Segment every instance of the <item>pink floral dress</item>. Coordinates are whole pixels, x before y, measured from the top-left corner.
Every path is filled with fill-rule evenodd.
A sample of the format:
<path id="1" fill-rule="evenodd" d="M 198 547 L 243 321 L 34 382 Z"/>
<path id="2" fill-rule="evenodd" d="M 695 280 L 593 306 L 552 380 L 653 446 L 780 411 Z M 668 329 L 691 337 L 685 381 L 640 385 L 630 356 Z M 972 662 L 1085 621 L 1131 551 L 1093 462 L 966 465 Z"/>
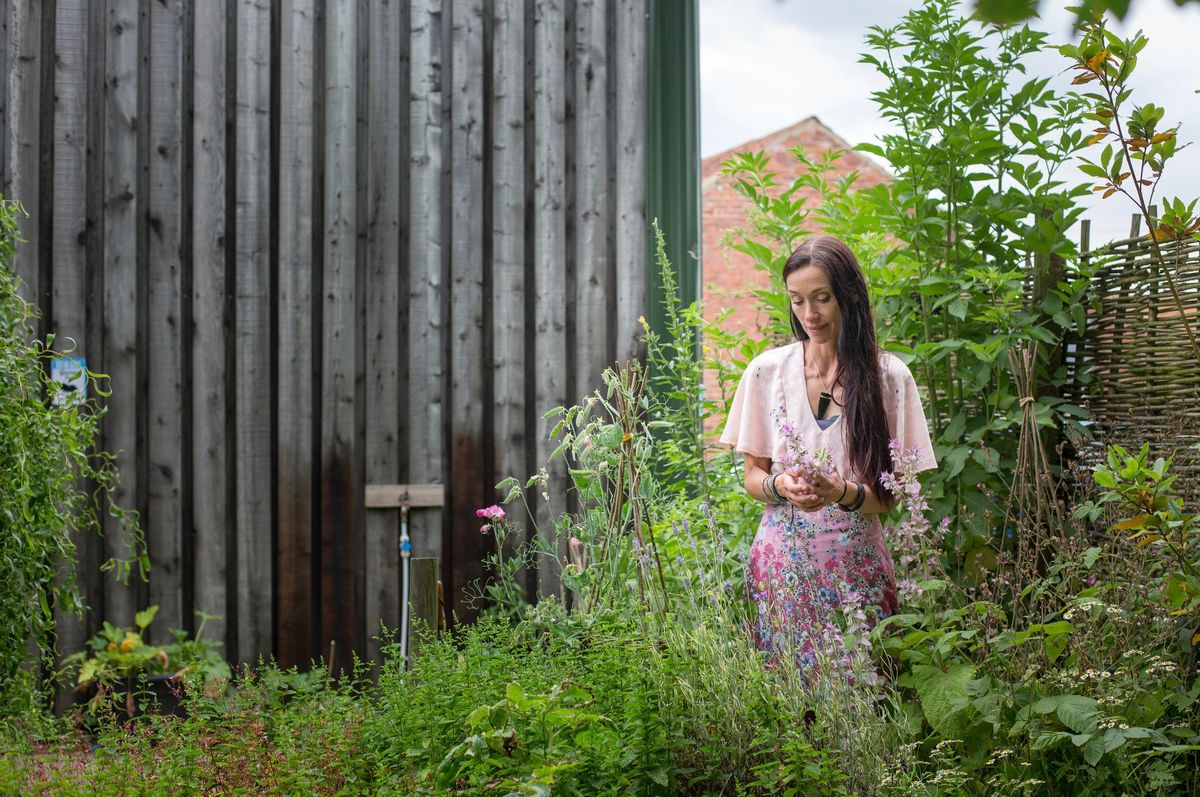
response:
<path id="1" fill-rule="evenodd" d="M 832 505 L 811 514 L 786 504 L 766 506 L 750 551 L 746 574 L 748 592 L 759 608 L 753 634 L 758 647 L 774 656 L 793 652 L 802 669 L 814 666 L 818 651 L 841 651 L 844 628 L 864 629 L 896 610 L 895 572 L 878 515 L 846 512 Z M 811 451 L 825 449 L 843 477 L 870 481 L 850 468 L 842 418 L 822 430 L 812 413 L 805 382 L 803 343 L 796 343 L 763 353 L 749 364 L 740 382 L 721 440 L 743 453 L 771 459 L 771 473 L 782 472 L 787 453 L 781 427 L 787 423 Z M 904 363 L 888 352 L 879 353 L 889 434 L 902 448 L 916 450 L 916 471 L 937 467 L 916 384 Z"/>

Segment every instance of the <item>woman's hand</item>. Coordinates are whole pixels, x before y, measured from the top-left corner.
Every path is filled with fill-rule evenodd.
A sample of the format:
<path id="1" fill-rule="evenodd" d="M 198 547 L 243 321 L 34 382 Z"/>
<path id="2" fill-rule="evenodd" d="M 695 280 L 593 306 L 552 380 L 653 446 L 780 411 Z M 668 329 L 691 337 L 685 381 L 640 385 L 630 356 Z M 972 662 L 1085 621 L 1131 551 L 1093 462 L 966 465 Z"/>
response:
<path id="1" fill-rule="evenodd" d="M 775 482 L 775 487 L 780 496 L 790 504 L 807 512 L 813 512 L 822 508 L 826 502 L 818 495 L 814 493 L 811 484 L 800 477 L 790 473 L 785 472 L 778 475 Z"/>
<path id="2" fill-rule="evenodd" d="M 793 477 L 797 486 L 797 491 L 795 499 L 787 495 L 788 500 L 808 512 L 813 512 L 837 501 L 846 494 L 846 482 L 834 466 L 830 474 L 814 473 L 808 478 Z"/>

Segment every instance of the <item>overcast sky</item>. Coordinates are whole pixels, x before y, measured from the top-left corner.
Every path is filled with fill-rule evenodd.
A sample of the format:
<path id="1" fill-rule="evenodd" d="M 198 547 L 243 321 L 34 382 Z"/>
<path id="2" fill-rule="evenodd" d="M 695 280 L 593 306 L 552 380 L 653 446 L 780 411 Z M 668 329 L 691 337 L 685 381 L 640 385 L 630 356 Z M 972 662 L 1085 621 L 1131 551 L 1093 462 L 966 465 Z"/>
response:
<path id="1" fill-rule="evenodd" d="M 864 36 L 869 25 L 893 26 L 917 0 L 839 0 L 829 3 L 806 0 L 700 0 L 701 150 L 704 156 L 715 154 L 814 115 L 852 144 L 876 140 L 886 129 L 869 94 L 885 84 L 873 68 L 857 61 L 866 48 Z M 1151 41 L 1140 55 L 1133 82 L 1135 104 L 1150 102 L 1166 107 L 1165 123 L 1181 122 L 1180 137 L 1183 142 L 1200 141 L 1200 68 L 1190 67 L 1184 56 L 1200 45 L 1200 3 L 1179 8 L 1169 0 L 1134 0 L 1131 15 L 1111 28 L 1122 36 L 1141 28 Z M 1092 243 L 1127 236 L 1133 205 L 1120 194 L 1105 201 L 1093 196 L 1086 217 L 1093 220 Z M 1158 195 L 1200 197 L 1200 143 L 1181 152 L 1168 166 Z M 1063 0 L 1042 0 L 1042 18 L 1034 26 L 1049 33 L 1055 45 L 1071 40 L 1071 21 Z M 1054 51 L 1027 63 L 1030 75 L 1057 75 L 1054 84 L 1063 89 L 1070 82 L 1065 60 Z"/>

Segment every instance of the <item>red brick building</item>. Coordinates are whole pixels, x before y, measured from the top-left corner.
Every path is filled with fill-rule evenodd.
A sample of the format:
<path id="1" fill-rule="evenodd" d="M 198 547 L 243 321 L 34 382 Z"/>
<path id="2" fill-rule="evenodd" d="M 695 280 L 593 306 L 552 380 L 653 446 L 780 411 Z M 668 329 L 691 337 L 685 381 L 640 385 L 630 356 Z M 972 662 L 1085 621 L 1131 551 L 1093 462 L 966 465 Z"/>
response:
<path id="1" fill-rule="evenodd" d="M 767 276 L 755 270 L 749 257 L 721 245 L 721 237 L 728 229 L 744 224 L 746 202 L 720 173 L 722 163 L 737 153 L 763 150 L 770 158 L 770 169 L 777 174 L 777 183 L 786 185 L 799 176 L 802 167 L 789 150 L 801 145 L 813 160 L 818 160 L 828 150 L 847 150 L 837 162 L 837 173 L 859 172 L 858 187 L 867 188 L 892 179 L 886 170 L 864 155 L 849 150 L 851 145 L 812 115 L 796 124 L 704 159 L 701 172 L 702 251 L 702 295 L 706 318 L 711 319 L 726 307 L 735 309 L 723 325 L 730 331 L 743 330 L 756 335 L 765 319 L 752 292 L 769 284 Z M 799 195 L 807 197 L 809 204 L 816 202 L 816 196 L 806 189 Z"/>
<path id="2" fill-rule="evenodd" d="M 737 152 L 763 151 L 770 157 L 770 169 L 781 186 L 789 185 L 801 172 L 802 166 L 789 150 L 801 145 L 812 160 L 818 160 L 829 150 L 846 150 L 836 163 L 837 175 L 858 171 L 858 187 L 867 188 L 892 179 L 886 170 L 864 155 L 850 150 L 850 145 L 813 115 L 793 125 L 704 159 L 701 170 L 702 258 L 702 295 L 705 319 L 711 320 L 724 309 L 734 308 L 722 326 L 729 331 L 745 331 L 758 338 L 767 319 L 752 291 L 769 285 L 769 278 L 755 269 L 750 258 L 721 244 L 721 237 L 730 229 L 744 224 L 747 203 L 721 174 L 721 165 Z M 706 372 L 705 391 L 710 397 L 717 394 L 715 374 Z M 798 195 L 806 198 L 810 207 L 818 201 L 813 191 L 805 189 Z"/>

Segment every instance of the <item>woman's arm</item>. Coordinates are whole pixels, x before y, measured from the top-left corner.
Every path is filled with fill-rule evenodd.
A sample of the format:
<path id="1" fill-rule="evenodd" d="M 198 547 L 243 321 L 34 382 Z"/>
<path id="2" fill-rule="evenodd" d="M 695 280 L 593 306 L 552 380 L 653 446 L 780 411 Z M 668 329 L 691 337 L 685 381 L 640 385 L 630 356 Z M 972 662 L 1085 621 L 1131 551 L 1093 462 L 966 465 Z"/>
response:
<path id="1" fill-rule="evenodd" d="M 763 481 L 770 473 L 771 460 L 766 457 L 759 457 L 744 453 L 744 486 L 748 494 L 757 500 L 770 503 L 771 499 L 765 494 Z"/>

